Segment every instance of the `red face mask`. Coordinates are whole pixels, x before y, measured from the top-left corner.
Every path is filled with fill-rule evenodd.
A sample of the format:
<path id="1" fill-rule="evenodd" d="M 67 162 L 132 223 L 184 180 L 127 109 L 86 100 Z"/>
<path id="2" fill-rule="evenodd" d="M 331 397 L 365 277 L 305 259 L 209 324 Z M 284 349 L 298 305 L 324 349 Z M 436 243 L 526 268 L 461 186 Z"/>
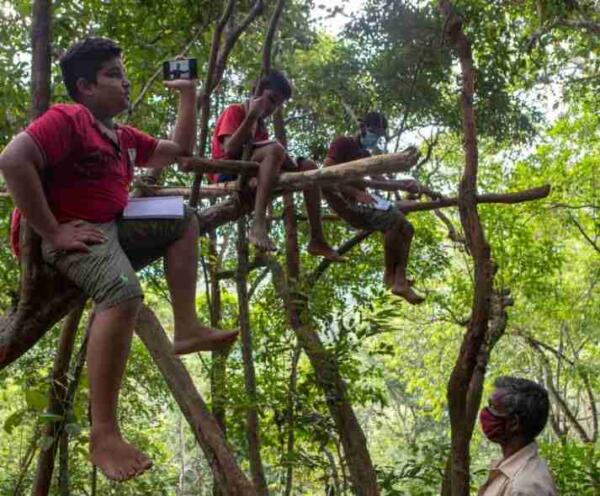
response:
<path id="1" fill-rule="evenodd" d="M 492 442 L 500 440 L 505 436 L 506 430 L 506 418 L 497 416 L 493 414 L 487 406 L 480 411 L 480 422 L 483 433 Z"/>

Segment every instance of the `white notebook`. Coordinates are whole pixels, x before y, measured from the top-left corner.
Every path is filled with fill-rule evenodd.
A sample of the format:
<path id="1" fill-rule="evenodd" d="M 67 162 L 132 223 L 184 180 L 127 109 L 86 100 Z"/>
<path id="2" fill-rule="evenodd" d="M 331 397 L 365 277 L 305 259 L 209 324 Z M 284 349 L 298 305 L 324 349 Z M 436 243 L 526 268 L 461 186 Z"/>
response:
<path id="1" fill-rule="evenodd" d="M 123 219 L 176 219 L 184 217 L 184 204 L 182 196 L 166 196 L 164 197 L 152 197 L 130 198 L 123 212 Z"/>
<path id="2" fill-rule="evenodd" d="M 372 193 L 370 193 L 371 197 L 375 200 L 375 202 L 372 206 L 372 208 L 379 210 L 387 211 L 388 210 L 392 207 L 392 203 L 386 199 L 376 194 Z"/>

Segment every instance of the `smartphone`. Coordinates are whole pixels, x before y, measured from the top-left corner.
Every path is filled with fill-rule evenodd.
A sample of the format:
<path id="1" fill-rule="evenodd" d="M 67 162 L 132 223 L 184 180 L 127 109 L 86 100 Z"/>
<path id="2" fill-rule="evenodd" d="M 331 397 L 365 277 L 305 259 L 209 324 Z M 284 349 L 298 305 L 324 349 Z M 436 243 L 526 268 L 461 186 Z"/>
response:
<path id="1" fill-rule="evenodd" d="M 189 79 L 197 79 L 197 60 L 194 58 L 187 58 L 183 59 L 179 59 L 166 61 L 163 64 L 163 80 Z"/>

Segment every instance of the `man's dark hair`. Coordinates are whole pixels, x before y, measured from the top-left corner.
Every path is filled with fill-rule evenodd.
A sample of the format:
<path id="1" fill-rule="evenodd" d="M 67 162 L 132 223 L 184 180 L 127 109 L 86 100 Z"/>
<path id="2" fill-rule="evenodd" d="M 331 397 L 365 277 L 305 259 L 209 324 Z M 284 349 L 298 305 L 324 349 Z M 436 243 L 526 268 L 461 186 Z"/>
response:
<path id="1" fill-rule="evenodd" d="M 286 76 L 281 71 L 275 70 L 271 70 L 261 78 L 258 84 L 258 94 L 261 94 L 264 90 L 269 89 L 281 93 L 285 100 L 291 99 L 292 93 L 292 87 L 290 82 Z"/>
<path id="2" fill-rule="evenodd" d="M 367 112 L 360 121 L 365 127 L 380 127 L 387 130 L 388 124 L 386 117 L 382 113 L 378 112 Z"/>
<path id="3" fill-rule="evenodd" d="M 494 387 L 503 389 L 506 393 L 500 400 L 502 404 L 510 414 L 518 416 L 521 422 L 523 433 L 529 439 L 533 440 L 544 428 L 547 422 L 549 411 L 549 400 L 547 390 L 537 383 L 526 379 L 507 376 L 503 376 L 496 379 Z"/>
<path id="4" fill-rule="evenodd" d="M 108 39 L 96 37 L 89 37 L 72 45 L 60 59 L 60 66 L 64 82 L 70 97 L 77 102 L 78 94 L 76 84 L 80 77 L 91 83 L 97 83 L 97 74 L 101 67 L 105 62 L 121 55 L 122 49 L 114 42 Z"/>

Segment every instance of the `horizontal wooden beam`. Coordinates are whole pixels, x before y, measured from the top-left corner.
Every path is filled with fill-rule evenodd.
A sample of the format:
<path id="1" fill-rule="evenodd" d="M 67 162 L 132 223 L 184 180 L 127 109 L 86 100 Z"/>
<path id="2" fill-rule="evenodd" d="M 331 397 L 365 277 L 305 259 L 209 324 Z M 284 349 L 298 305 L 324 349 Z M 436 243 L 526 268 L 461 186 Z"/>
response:
<path id="1" fill-rule="evenodd" d="M 372 174 L 379 174 L 406 171 L 416 164 L 419 156 L 418 150 L 414 147 L 410 147 L 400 153 L 381 155 L 357 160 L 324 168 L 301 172 L 285 172 L 280 175 L 279 183 L 280 187 L 297 187 L 317 181 L 328 181 L 335 182 L 339 180 L 350 179 Z M 198 157 L 186 157 L 180 159 L 181 166 L 208 173 L 244 174 L 250 176 L 257 175 L 259 163 L 251 161 L 215 159 L 209 159 Z"/>
<path id="2" fill-rule="evenodd" d="M 259 163 L 252 161 L 217 159 L 211 159 L 199 157 L 185 157 L 179 159 L 180 165 L 184 168 L 189 168 L 204 173 L 215 173 L 238 174 L 243 174 L 253 176 L 257 175 Z"/>
<path id="3" fill-rule="evenodd" d="M 414 147 L 410 147 L 400 153 L 375 156 L 323 168 L 301 172 L 285 172 L 280 175 L 277 187 L 286 190 L 292 190 L 301 189 L 314 183 L 325 186 L 329 184 L 352 181 L 365 176 L 407 171 L 417 163 L 419 156 L 418 150 Z"/>
<path id="4" fill-rule="evenodd" d="M 511 204 L 520 203 L 537 200 L 547 197 L 551 190 L 550 184 L 543 186 L 512 193 L 497 193 L 476 195 L 476 204 L 498 203 L 503 204 Z M 396 206 L 404 213 L 408 213 L 412 212 L 434 210 L 458 205 L 458 197 L 451 197 L 438 200 L 425 202 L 408 200 L 404 200 L 396 202 Z"/>
<path id="5" fill-rule="evenodd" d="M 227 196 L 240 190 L 239 189 L 236 181 L 227 182 L 225 183 L 211 184 L 200 188 L 199 193 L 199 198 L 215 198 Z M 191 188 L 181 187 L 155 186 L 143 186 L 141 189 L 143 196 L 178 196 L 189 197 L 191 192 Z"/>
<path id="6" fill-rule="evenodd" d="M 400 153 L 376 156 L 314 170 L 298 172 L 285 172 L 281 174 L 275 187 L 275 193 L 300 190 L 316 183 L 323 186 L 356 180 L 365 176 L 406 171 L 415 165 L 419 156 L 418 149 L 411 147 Z M 245 161 L 221 160 L 206 159 L 195 157 L 181 159 L 186 166 L 206 172 L 214 172 L 255 176 L 258 169 L 258 163 Z M 208 185 L 200 188 L 200 197 L 216 197 L 225 196 L 237 191 L 237 181 L 232 181 Z M 158 196 L 179 195 L 187 197 L 191 194 L 189 188 L 177 188 L 150 186 L 142 186 L 144 196 Z"/>

